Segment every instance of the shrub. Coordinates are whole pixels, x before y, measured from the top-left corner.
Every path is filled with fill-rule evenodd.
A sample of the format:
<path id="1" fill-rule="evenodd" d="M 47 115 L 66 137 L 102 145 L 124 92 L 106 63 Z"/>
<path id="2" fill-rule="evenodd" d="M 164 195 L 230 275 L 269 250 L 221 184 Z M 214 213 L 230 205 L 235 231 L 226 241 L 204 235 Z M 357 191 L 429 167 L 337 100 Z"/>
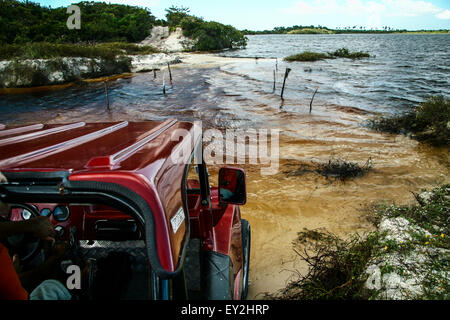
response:
<path id="1" fill-rule="evenodd" d="M 390 117 L 379 117 L 369 120 L 369 126 L 375 130 L 393 133 L 412 133 L 415 138 L 421 141 L 426 141 L 435 146 L 448 146 L 450 142 L 450 130 L 449 126 L 450 118 L 450 100 L 440 96 L 431 96 L 414 109 L 403 114 Z"/>
<path id="2" fill-rule="evenodd" d="M 317 172 L 322 175 L 326 177 L 333 177 L 342 181 L 352 178 L 358 177 L 363 175 L 372 169 L 372 161 L 370 157 L 364 165 L 360 166 L 358 163 L 350 162 L 339 159 L 330 159 L 327 163 L 318 165 Z"/>
<path id="3" fill-rule="evenodd" d="M 359 59 L 363 58 L 370 57 L 370 55 L 369 53 L 358 51 L 360 52 L 350 52 L 349 49 L 345 48 L 342 48 L 335 51 L 336 52 L 329 53 L 327 54 L 331 57 L 347 58 L 352 59 Z"/>
<path id="4" fill-rule="evenodd" d="M 276 294 L 269 297 L 272 298 L 290 300 L 339 300 L 360 299 L 364 299 L 364 284 L 367 278 L 364 274 L 366 267 L 374 252 L 378 251 L 381 246 L 378 233 L 372 233 L 364 239 L 356 234 L 346 241 L 330 233 L 318 230 L 308 230 L 299 233 L 299 241 L 304 242 L 305 236 L 314 235 L 309 241 L 303 252 L 295 251 L 310 267 L 308 273 L 304 276 L 300 276 L 298 280 L 292 282 L 284 289 L 281 290 Z"/>
<path id="5" fill-rule="evenodd" d="M 284 59 L 285 60 L 290 62 L 295 61 L 314 61 L 326 59 L 329 57 L 326 54 L 313 52 L 307 51 L 304 52 L 299 54 L 289 56 Z"/>
<path id="6" fill-rule="evenodd" d="M 181 20 L 180 26 L 183 30 L 184 36 L 194 39 L 196 41 L 192 49 L 195 51 L 213 51 L 227 49 L 232 49 L 246 46 L 247 42 L 246 37 L 240 31 L 229 25 L 225 25 L 215 22 L 208 22 L 193 16 L 187 16 Z"/>
<path id="7" fill-rule="evenodd" d="M 292 30 L 287 32 L 287 34 L 334 34 L 335 32 L 328 29 L 322 28 L 300 28 L 302 29 L 298 29 Z"/>
<path id="8" fill-rule="evenodd" d="M 288 56 L 284 60 L 292 62 L 293 61 L 314 61 L 326 59 L 345 58 L 354 59 L 358 59 L 370 57 L 370 54 L 365 52 L 351 52 L 346 48 L 341 48 L 334 52 L 330 52 L 326 54 L 324 53 L 320 53 L 308 51 L 299 54 Z"/>
<path id="9" fill-rule="evenodd" d="M 342 181 L 362 176 L 368 172 L 372 169 L 372 160 L 370 157 L 363 166 L 359 165 L 358 163 L 350 162 L 340 159 L 335 159 L 331 158 L 328 162 L 322 163 L 303 163 L 295 170 L 283 172 L 289 176 L 297 176 L 301 175 L 305 173 L 314 173 L 319 174 L 327 178 L 331 178 L 338 179 Z"/>
<path id="10" fill-rule="evenodd" d="M 174 29 L 181 26 L 181 22 L 184 18 L 189 16 L 190 9 L 186 7 L 182 7 L 172 6 L 170 8 L 166 9 L 166 16 L 167 22 L 169 26 L 170 27 Z"/>

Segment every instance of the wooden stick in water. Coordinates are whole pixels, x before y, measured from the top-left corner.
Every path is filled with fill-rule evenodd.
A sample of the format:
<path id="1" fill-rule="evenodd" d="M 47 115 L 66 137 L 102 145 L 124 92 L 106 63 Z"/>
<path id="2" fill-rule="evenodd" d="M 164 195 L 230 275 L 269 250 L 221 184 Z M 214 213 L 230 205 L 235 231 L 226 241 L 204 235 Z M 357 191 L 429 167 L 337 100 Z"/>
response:
<path id="1" fill-rule="evenodd" d="M 165 73 L 163 73 L 163 92 L 164 96 L 166 93 L 165 78 Z"/>
<path id="2" fill-rule="evenodd" d="M 172 85 L 172 75 L 169 61 L 167 64 L 168 65 L 168 69 L 169 73 L 170 82 Z"/>
<path id="3" fill-rule="evenodd" d="M 286 80 L 291 70 L 290 68 L 286 68 L 285 74 L 284 78 L 283 83 L 281 94 L 281 99 L 285 99 L 283 98 L 285 86 L 286 82 Z"/>
<path id="4" fill-rule="evenodd" d="M 108 90 L 107 81 L 104 81 L 105 91 L 105 97 L 106 107 L 109 111 L 110 109 L 109 97 Z"/>
<path id="5" fill-rule="evenodd" d="M 153 79 L 156 79 L 156 69 L 153 69 L 153 73 L 154 77 Z"/>
<path id="6" fill-rule="evenodd" d="M 318 91 L 319 87 L 317 87 L 314 93 L 310 102 L 310 109 L 309 113 L 313 112 L 312 111 L 312 107 L 313 101 L 315 96 Z"/>
<path id="7" fill-rule="evenodd" d="M 274 69 L 273 74 L 274 81 L 273 84 L 273 91 L 275 94 L 276 88 L 276 72 Z"/>

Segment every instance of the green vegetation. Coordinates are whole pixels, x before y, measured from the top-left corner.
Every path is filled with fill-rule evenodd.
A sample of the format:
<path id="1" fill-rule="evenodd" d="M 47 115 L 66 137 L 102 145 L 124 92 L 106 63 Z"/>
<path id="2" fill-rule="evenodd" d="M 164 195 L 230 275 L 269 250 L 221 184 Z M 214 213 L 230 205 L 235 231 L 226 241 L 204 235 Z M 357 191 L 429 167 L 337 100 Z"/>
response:
<path id="1" fill-rule="evenodd" d="M 446 300 L 450 298 L 450 280 L 448 276 L 450 251 L 449 229 L 450 211 L 450 185 L 448 184 L 417 196 L 420 204 L 407 206 L 377 205 L 369 213 L 377 230 L 363 236 L 355 234 L 345 240 L 323 230 L 305 230 L 298 234 L 298 238 L 294 243 L 296 253 L 310 266 L 307 275 L 299 275 L 299 279 L 290 283 L 285 289 L 266 297 L 272 299 L 311 300 L 386 299 L 433 299 Z"/>
<path id="2" fill-rule="evenodd" d="M 304 62 L 307 61 L 316 61 L 326 59 L 345 58 L 354 59 L 358 59 L 370 57 L 370 54 L 365 52 L 351 52 L 346 48 L 342 48 L 332 52 L 326 53 L 321 53 L 306 51 L 302 53 L 286 57 L 284 60 L 289 62 L 300 61 Z"/>
<path id="3" fill-rule="evenodd" d="M 291 27 L 277 27 L 271 30 L 256 31 L 248 30 L 241 30 L 245 35 L 266 34 L 352 34 L 359 33 L 382 34 L 449 34 L 450 30 L 445 29 L 439 30 L 419 30 L 413 31 L 394 29 L 386 26 L 381 29 L 367 29 L 363 26 L 351 26 L 340 28 L 332 29 L 322 26 L 312 26 L 314 25 L 306 26 L 300 26 L 296 25 Z"/>
<path id="4" fill-rule="evenodd" d="M 166 18 L 168 26 L 173 30 L 177 27 L 181 27 L 181 23 L 184 18 L 188 18 L 190 15 L 190 9 L 186 7 L 180 6 L 182 7 L 172 6 L 170 8 L 166 9 Z"/>
<path id="5" fill-rule="evenodd" d="M 372 162 L 370 157 L 363 166 L 359 165 L 358 163 L 350 162 L 339 159 L 330 159 L 327 163 L 318 165 L 317 172 L 327 178 L 332 177 L 344 181 L 348 179 L 358 177 L 364 175 L 372 169 Z"/>
<path id="6" fill-rule="evenodd" d="M 60 57 L 82 57 L 91 58 L 112 59 L 117 56 L 126 55 L 149 54 L 157 52 L 157 50 L 149 46 L 139 46 L 129 43 L 120 43 L 116 42 L 104 43 L 94 45 L 82 44 L 65 44 L 49 43 L 41 42 L 43 43 L 12 44 L 8 44 L 0 46 L 0 60 L 13 58 L 18 59 L 48 59 Z"/>
<path id="7" fill-rule="evenodd" d="M 433 145 L 438 146 L 450 146 L 450 100 L 441 96 L 431 96 L 426 100 L 411 111 L 391 117 L 380 117 L 370 120 L 369 126 L 375 130 L 399 134 L 400 133 L 406 134 L 409 133 L 418 140 L 428 142 Z"/>
<path id="8" fill-rule="evenodd" d="M 314 52 L 306 51 L 303 52 L 299 54 L 289 56 L 283 59 L 286 61 L 292 62 L 295 61 L 302 61 L 306 62 L 307 61 L 316 61 L 325 59 L 329 58 L 327 54 Z"/>
<path id="9" fill-rule="evenodd" d="M 426 30 L 408 31 L 396 31 L 392 33 L 399 34 L 450 34 L 450 30 L 445 30 Z"/>
<path id="10" fill-rule="evenodd" d="M 270 30 L 259 31 L 243 30 L 242 32 L 247 35 L 262 34 L 324 34 L 335 33 L 333 30 L 322 26 L 317 26 L 317 27 L 312 25 L 308 26 L 302 26 L 297 25 L 290 27 L 275 27 L 274 29 Z"/>
<path id="11" fill-rule="evenodd" d="M 183 35 L 190 38 L 194 39 L 195 43 L 191 50 L 196 51 L 213 51 L 227 49 L 233 49 L 247 46 L 246 45 L 246 38 L 243 33 L 242 33 L 230 25 L 225 25 L 215 22 L 209 21 L 205 21 L 202 19 L 188 14 L 190 10 L 187 8 L 170 7 L 167 11 L 166 17 L 170 28 L 173 29 L 180 26 L 183 30 Z"/>
<path id="12" fill-rule="evenodd" d="M 169 7 L 166 15 L 167 21 L 157 20 L 148 8 L 141 8 L 133 6 L 84 1 L 75 4 L 79 6 L 82 14 L 81 30 L 69 30 L 66 25 L 69 16 L 65 7 L 57 8 L 44 7 L 31 1 L 23 2 L 15 0 L 2 0 L 0 4 L 0 45 L 18 45 L 2 49 L 2 57 L 34 56 L 23 52 L 28 51 L 45 52 L 45 54 L 33 55 L 44 57 L 51 54 L 41 47 L 46 46 L 49 50 L 51 45 L 43 44 L 22 48 L 18 46 L 30 43 L 55 43 L 59 44 L 78 43 L 90 44 L 101 42 L 115 42 L 114 48 L 105 48 L 111 53 L 119 47 L 118 43 L 135 42 L 140 42 L 148 36 L 153 26 L 158 25 L 168 25 L 172 31 L 181 26 L 185 36 L 195 40 L 194 51 L 208 51 L 239 48 L 246 45 L 246 38 L 241 32 L 231 26 L 204 20 L 189 14 L 190 9 L 183 7 Z M 53 47 L 60 52 L 69 52 L 67 56 L 72 56 L 71 52 L 79 51 L 89 56 L 96 50 L 85 46 L 79 46 L 72 49 L 65 47 Z M 125 48 L 127 52 L 136 50 L 132 48 Z M 7 56 L 8 51 L 13 56 Z M 14 53 L 16 49 L 21 53 Z"/>
<path id="13" fill-rule="evenodd" d="M 82 14 L 82 26 L 80 30 L 69 30 L 65 24 L 69 16 L 66 12 L 66 7 L 54 8 L 44 7 L 30 1 L 22 2 L 15 0 L 2 0 L 0 4 L 0 43 L 17 44 L 32 42 L 55 42 L 64 43 L 109 41 L 132 42 L 138 42 L 149 36 L 151 27 L 158 22 L 148 9 L 124 5 L 110 4 L 99 2 L 81 2 L 75 4 L 80 7 Z"/>
<path id="14" fill-rule="evenodd" d="M 335 32 L 331 30 L 323 28 L 303 28 L 299 29 L 295 29 L 287 32 L 287 34 L 334 34 Z"/>
<path id="15" fill-rule="evenodd" d="M 38 86 L 75 81 L 85 78 L 107 76 L 131 71 L 131 59 L 127 56 L 132 55 L 157 53 L 156 49 L 150 46 L 140 46 L 134 43 L 139 42 L 148 36 L 153 26 L 158 25 L 168 26 L 172 30 L 182 26 L 185 36 L 192 38 L 194 44 L 191 50 L 206 51 L 238 48 L 246 45 L 246 37 L 233 27 L 214 22 L 209 22 L 189 14 L 190 9 L 174 7 L 167 9 L 167 21 L 155 19 L 149 9 L 125 5 L 108 4 L 103 2 L 82 2 L 76 3 L 81 9 L 81 30 L 68 30 L 66 23 L 69 16 L 65 7 L 57 8 L 45 7 L 30 1 L 5 0 L 0 2 L 0 60 L 8 60 L 2 67 L 0 77 L 0 88 Z"/>
<path id="16" fill-rule="evenodd" d="M 338 58 L 342 58 L 357 59 L 366 58 L 370 57 L 370 54 L 366 52 L 360 52 L 362 51 L 356 52 L 351 52 L 346 48 L 342 48 L 335 51 L 336 52 L 329 53 L 327 54 L 331 57 Z"/>

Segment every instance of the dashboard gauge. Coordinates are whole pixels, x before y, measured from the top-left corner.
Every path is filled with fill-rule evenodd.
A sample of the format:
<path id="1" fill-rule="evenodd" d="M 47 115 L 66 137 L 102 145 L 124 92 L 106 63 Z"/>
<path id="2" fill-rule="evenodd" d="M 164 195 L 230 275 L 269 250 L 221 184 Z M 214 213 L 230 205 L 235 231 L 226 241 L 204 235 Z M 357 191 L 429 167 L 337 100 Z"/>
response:
<path id="1" fill-rule="evenodd" d="M 45 208 L 40 211 L 40 215 L 43 216 L 47 217 L 51 215 L 51 210 L 47 208 Z"/>
<path id="2" fill-rule="evenodd" d="M 32 213 L 28 210 L 27 209 L 23 209 L 22 212 L 22 217 L 24 220 L 28 220 L 32 217 Z"/>
<path id="3" fill-rule="evenodd" d="M 70 215 L 70 211 L 68 207 L 66 206 L 58 206 L 54 209 L 53 214 L 53 216 L 56 221 L 61 222 L 67 221 Z"/>

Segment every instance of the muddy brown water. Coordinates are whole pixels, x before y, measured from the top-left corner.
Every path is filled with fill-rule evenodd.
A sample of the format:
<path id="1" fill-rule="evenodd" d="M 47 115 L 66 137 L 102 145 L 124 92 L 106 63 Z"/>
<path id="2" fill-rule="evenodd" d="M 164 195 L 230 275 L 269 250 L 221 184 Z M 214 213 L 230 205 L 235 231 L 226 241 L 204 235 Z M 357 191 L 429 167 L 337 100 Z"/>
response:
<path id="1" fill-rule="evenodd" d="M 312 229 L 323 228 L 344 238 L 354 232 L 364 233 L 372 228 L 365 218 L 365 208 L 381 200 L 405 205 L 414 201 L 411 191 L 417 192 L 424 188 L 430 188 L 449 181 L 450 166 L 448 149 L 433 148 L 419 143 L 404 136 L 379 133 L 365 127 L 364 122 L 374 115 L 355 106 L 342 106 L 318 99 L 309 115 L 309 99 L 286 99 L 281 109 L 279 95 L 271 93 L 271 82 L 263 83 L 225 71 L 222 66 L 231 66 L 234 71 L 242 64 L 247 68 L 256 62 L 245 59 L 241 60 L 214 59 L 212 64 L 200 68 L 190 65 L 173 68 L 175 81 L 164 96 L 161 92 L 161 78 L 153 80 L 153 74 L 140 74 L 130 78 L 116 79 L 110 83 L 111 112 L 104 107 L 104 87 L 102 83 L 90 83 L 83 87 L 75 86 L 61 90 L 8 95 L 1 96 L 0 124 L 15 125 L 35 123 L 37 118 L 43 123 L 63 123 L 79 121 L 103 121 L 161 119 L 174 116 L 182 120 L 202 120 L 204 128 L 234 129 L 261 128 L 280 130 L 279 153 L 280 157 L 278 174 L 262 176 L 260 166 L 246 164 L 248 202 L 242 209 L 242 216 L 251 223 L 252 238 L 249 299 L 260 299 L 265 292 L 273 293 L 282 288 L 300 272 L 305 273 L 307 267 L 293 250 L 292 243 L 304 228 Z M 301 163 L 325 162 L 332 158 L 341 159 L 362 164 L 372 158 L 373 168 L 367 175 L 343 182 L 308 173 L 296 176 L 287 174 L 296 170 Z M 211 166 L 211 183 L 216 184 L 217 166 Z"/>

